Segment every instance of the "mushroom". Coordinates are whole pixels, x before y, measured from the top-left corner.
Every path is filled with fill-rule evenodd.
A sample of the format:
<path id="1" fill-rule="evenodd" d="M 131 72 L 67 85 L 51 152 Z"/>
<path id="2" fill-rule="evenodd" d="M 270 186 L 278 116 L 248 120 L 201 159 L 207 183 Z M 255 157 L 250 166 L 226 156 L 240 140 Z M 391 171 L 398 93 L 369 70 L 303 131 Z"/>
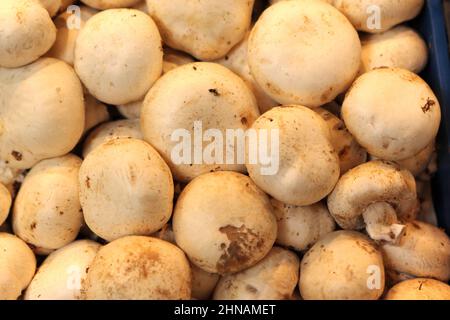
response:
<path id="1" fill-rule="evenodd" d="M 117 108 L 121 115 L 128 119 L 139 119 L 143 103 L 143 100 L 133 102 L 122 105 L 117 106 Z"/>
<path id="2" fill-rule="evenodd" d="M 298 283 L 300 262 L 298 257 L 290 251 L 277 247 L 273 247 L 269 253 L 259 262 L 255 265 L 247 269 L 234 274 L 223 276 L 220 280 L 214 292 L 214 300 L 286 300 L 291 298 Z"/>
<path id="3" fill-rule="evenodd" d="M 143 299 L 172 300 L 189 299 L 191 291 L 191 272 L 188 260 L 180 249 L 169 243 L 159 239 L 141 236 L 127 236 L 111 242 L 100 249 L 89 269 L 86 284 L 86 299 L 91 300 Z"/>
<path id="4" fill-rule="evenodd" d="M 82 3 L 86 4 L 86 5 L 99 10 L 111 9 L 116 8 L 122 8 L 131 7 L 137 5 L 142 0 L 81 0 Z"/>
<path id="5" fill-rule="evenodd" d="M 12 198 L 10 193 L 7 187 L 0 183 L 0 225 L 2 225 L 8 217 L 10 208 L 12 203 Z"/>
<path id="6" fill-rule="evenodd" d="M 304 256 L 301 265 L 299 285 L 301 296 L 306 300 L 376 300 L 382 295 L 385 283 L 383 260 L 382 256 L 372 241 L 364 235 L 354 231 L 346 231 L 342 230 L 329 233 L 316 243 Z"/>
<path id="7" fill-rule="evenodd" d="M 385 31 L 400 23 L 410 20 L 416 17 L 422 9 L 425 0 L 361 0 L 357 1 L 351 0 L 331 0 L 331 3 L 345 15 L 355 27 L 358 31 L 362 31 L 372 33 L 377 33 Z"/>
<path id="8" fill-rule="evenodd" d="M 39 0 L 41 4 L 45 7 L 51 17 L 55 16 L 57 13 L 62 11 L 66 9 L 67 7 L 75 2 L 75 0 Z"/>
<path id="9" fill-rule="evenodd" d="M 100 145 L 106 142 L 116 139 L 123 138 L 127 138 L 142 139 L 142 134 L 140 128 L 140 123 L 138 119 L 132 120 L 119 120 L 115 121 L 107 122 L 101 125 L 95 129 L 89 134 L 84 143 L 83 148 L 83 158 L 87 157 L 89 153 Z"/>
<path id="10" fill-rule="evenodd" d="M 416 277 L 433 278 L 441 281 L 446 282 L 450 279 L 450 239 L 443 231 L 436 227 L 426 223 L 418 221 L 414 221 L 406 224 L 405 231 L 399 240 L 397 245 L 387 243 L 382 245 L 381 250 L 382 250 L 386 269 Z"/>
<path id="11" fill-rule="evenodd" d="M 342 106 L 342 117 L 348 129 L 359 143 L 372 155 L 385 160 L 402 160 L 413 156 L 422 150 L 435 139 L 438 131 L 441 117 L 439 102 L 427 83 L 415 74 L 407 70 L 395 68 L 381 68 L 366 73 L 357 79 L 348 92 Z"/>
<path id="12" fill-rule="evenodd" d="M 278 105 L 278 103 L 268 96 L 255 80 L 251 73 L 250 68 L 248 62 L 248 41 L 249 31 L 243 40 L 234 47 L 228 52 L 226 56 L 216 61 L 218 63 L 228 68 L 234 72 L 242 78 L 247 84 L 253 92 L 257 100 L 257 102 L 260 112 L 263 113 Z"/>
<path id="13" fill-rule="evenodd" d="M 272 204 L 274 208 L 274 212 L 278 223 L 278 230 L 276 243 L 280 245 L 289 247 L 297 251 L 304 251 L 308 249 L 323 236 L 335 230 L 336 225 L 326 206 L 321 202 L 307 206 L 297 206 L 287 205 L 273 199 Z"/>
<path id="14" fill-rule="evenodd" d="M 57 250 L 49 255 L 40 266 L 36 274 L 27 289 L 24 295 L 24 300 L 80 300 L 82 297 L 83 286 L 86 280 L 88 271 L 101 245 L 93 241 L 87 240 L 77 240 Z"/>
<path id="15" fill-rule="evenodd" d="M 26 65 L 36 60 L 50 49 L 55 40 L 56 34 L 56 29 L 48 13 L 37 0 L 2 0 L 0 3 L 0 28 L 1 32 L 0 55 L 0 67 L 15 68 Z"/>
<path id="16" fill-rule="evenodd" d="M 331 133 L 331 142 L 339 157 L 340 165 L 340 173 L 341 175 L 345 173 L 349 170 L 367 161 L 367 152 L 360 146 L 349 132 L 342 120 L 326 109 L 320 107 L 313 109 L 326 121 Z"/>
<path id="17" fill-rule="evenodd" d="M 361 45 L 357 32 L 346 18 L 335 8 L 323 1 L 301 0 L 297 1 L 282 1 L 266 9 L 256 23 L 250 35 L 248 47 L 248 59 L 251 72 L 257 82 L 270 97 L 282 104 L 299 104 L 311 107 L 317 107 L 331 101 L 343 91 L 350 86 L 358 71 L 360 64 Z"/>
<path id="18" fill-rule="evenodd" d="M 88 131 L 96 126 L 101 123 L 109 120 L 110 116 L 107 109 L 107 106 L 99 101 L 89 94 L 85 94 L 85 119 L 84 134 L 88 132 Z"/>
<path id="19" fill-rule="evenodd" d="M 158 230 L 166 224 L 172 213 L 174 189 L 171 172 L 166 164 L 152 146 L 141 140 L 130 138 L 112 140 L 102 144 L 89 153 L 81 165 L 79 177 L 80 191 L 80 198 L 85 220 L 90 229 L 103 239 L 110 241 L 128 235 L 148 235 Z"/>
<path id="20" fill-rule="evenodd" d="M 163 56 L 161 40 L 158 29 L 152 19 L 142 11 L 131 9 L 112 9 L 98 13 L 88 20 L 79 33 L 76 42 L 74 63 L 76 72 L 90 93 L 102 102 L 115 105 L 124 104 L 142 99 L 152 85 L 161 76 Z"/>
<path id="21" fill-rule="evenodd" d="M 401 237 L 404 227 L 401 222 L 413 220 L 417 214 L 418 206 L 415 181 L 410 172 L 399 168 L 392 163 L 380 161 L 371 161 L 358 166 L 349 171 L 340 178 L 333 191 L 328 198 L 328 205 L 329 211 L 341 228 L 354 230 L 365 228 L 372 239 L 394 243 Z"/>
<path id="22" fill-rule="evenodd" d="M 147 5 L 150 16 L 154 19 L 158 26 L 164 42 L 172 48 L 184 51 L 190 54 L 200 60 L 214 60 L 222 57 L 235 45 L 243 39 L 250 25 L 254 0 L 229 0 L 225 2 L 220 0 L 204 0 L 196 1 L 174 0 L 169 1 L 165 0 L 148 0 Z"/>
<path id="23" fill-rule="evenodd" d="M 339 159 L 330 141 L 331 137 L 329 129 L 325 121 L 315 112 L 308 108 L 301 106 L 285 106 L 274 108 L 264 114 L 257 119 L 251 128 L 258 133 L 258 141 L 254 142 L 250 141 L 247 145 L 247 162 L 246 167 L 251 178 L 261 189 L 277 200 L 290 205 L 305 206 L 318 202 L 329 194 L 332 190 L 339 177 Z M 251 160 L 254 153 L 255 145 L 265 147 L 270 150 L 272 162 L 270 168 L 262 160 Z M 270 136 L 270 146 L 264 146 L 265 142 L 266 136 Z"/>
<path id="24" fill-rule="evenodd" d="M 422 71 L 427 63 L 428 55 L 427 46 L 425 42 L 415 30 L 406 26 L 398 26 L 385 32 L 377 34 L 371 34 L 362 36 L 362 60 L 360 72 L 364 73 L 380 67 L 402 68 L 418 74 Z"/>
<path id="25" fill-rule="evenodd" d="M 50 58 L 43 58 L 22 68 L 12 69 L 0 68 L 0 95 L 2 99 L 0 106 L 0 157 L 11 169 L 28 169 L 41 160 L 64 155 L 73 149 L 82 135 L 85 119 L 82 87 L 78 78 L 72 68 L 63 62 Z"/>
<path id="26" fill-rule="evenodd" d="M 193 264 L 191 264 L 192 278 L 192 298 L 196 299 L 201 300 L 209 299 L 212 295 L 215 289 L 220 277 L 217 273 L 210 273 L 205 271 Z"/>
<path id="27" fill-rule="evenodd" d="M 450 300 L 450 287 L 448 284 L 433 279 L 419 278 L 414 278 L 416 279 L 407 280 L 399 283 L 390 289 L 386 295 L 385 299 L 388 300 Z"/>
<path id="28" fill-rule="evenodd" d="M 0 300 L 14 300 L 18 298 L 23 290 L 26 288 L 32 279 L 36 269 L 36 260 L 34 254 L 25 242 L 13 235 L 6 233 L 0 233 Z"/>
<path id="29" fill-rule="evenodd" d="M 24 181 L 15 200 L 12 215 L 12 225 L 15 234 L 23 240 L 32 245 L 43 250 L 42 254 L 62 247 L 73 241 L 77 236 L 82 224 L 82 215 L 79 197 L 78 176 L 81 160 L 76 156 L 70 154 L 65 156 L 41 161 L 31 169 Z"/>
<path id="30" fill-rule="evenodd" d="M 192 263 L 204 270 L 211 273 L 227 274 L 237 272 L 253 266 L 269 252 L 275 242 L 277 231 L 276 220 L 269 199 L 253 182 L 249 177 L 236 172 L 215 172 L 202 175 L 190 182 L 182 192 L 175 207 L 173 219 L 173 229 L 177 245 L 186 253 Z"/>
<path id="31" fill-rule="evenodd" d="M 238 162 L 241 150 L 239 148 L 240 143 L 233 143 L 230 148 L 224 137 L 228 134 L 226 130 L 231 130 L 235 133 L 247 130 L 260 114 L 253 94 L 244 81 L 225 67 L 214 63 L 201 62 L 181 66 L 167 73 L 158 80 L 146 96 L 141 113 L 141 127 L 145 139 L 157 149 L 170 166 L 176 180 L 187 182 L 199 175 L 211 171 L 228 170 L 245 172 L 244 158 Z M 207 136 L 211 131 L 221 135 L 222 143 L 216 139 L 212 142 L 208 142 Z M 228 152 L 229 148 L 236 157 L 228 161 Z M 215 148 L 215 152 L 207 153 L 211 146 Z M 200 158 L 196 154 L 200 154 Z"/>

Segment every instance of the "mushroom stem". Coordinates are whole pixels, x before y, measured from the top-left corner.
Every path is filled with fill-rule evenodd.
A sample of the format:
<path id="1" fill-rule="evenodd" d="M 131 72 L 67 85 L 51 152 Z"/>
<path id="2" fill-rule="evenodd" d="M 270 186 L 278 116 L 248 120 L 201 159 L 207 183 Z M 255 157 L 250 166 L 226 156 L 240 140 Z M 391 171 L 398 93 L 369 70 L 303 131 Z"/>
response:
<path id="1" fill-rule="evenodd" d="M 392 207 L 392 206 L 385 202 L 378 202 L 370 205 L 366 209 L 363 213 L 363 218 L 365 222 L 366 226 L 366 230 L 371 238 L 378 241 L 384 241 L 395 244 L 403 233 L 406 226 L 396 223 L 398 222 L 396 212 Z"/>

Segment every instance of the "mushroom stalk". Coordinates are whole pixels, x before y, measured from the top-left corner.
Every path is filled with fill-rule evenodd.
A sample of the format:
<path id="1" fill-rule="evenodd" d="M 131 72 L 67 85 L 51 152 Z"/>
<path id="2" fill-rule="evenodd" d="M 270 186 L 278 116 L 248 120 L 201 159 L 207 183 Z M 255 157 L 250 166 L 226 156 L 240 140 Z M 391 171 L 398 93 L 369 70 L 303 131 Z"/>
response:
<path id="1" fill-rule="evenodd" d="M 368 206 L 363 213 L 363 218 L 366 225 L 366 230 L 369 235 L 373 240 L 384 241 L 395 244 L 404 232 L 405 226 L 398 223 L 397 215 L 395 210 L 391 205 L 385 202 L 377 202 Z"/>

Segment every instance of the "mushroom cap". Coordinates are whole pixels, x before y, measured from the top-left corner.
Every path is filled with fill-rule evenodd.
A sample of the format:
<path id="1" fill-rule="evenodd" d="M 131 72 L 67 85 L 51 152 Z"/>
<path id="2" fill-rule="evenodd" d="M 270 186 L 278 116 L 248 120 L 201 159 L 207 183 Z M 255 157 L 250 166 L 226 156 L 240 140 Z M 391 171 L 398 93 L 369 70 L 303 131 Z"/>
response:
<path id="1" fill-rule="evenodd" d="M 386 269 L 390 269 L 418 277 L 433 278 L 446 282 L 450 279 L 450 239 L 442 230 L 432 225 L 418 221 L 414 221 L 406 224 L 406 230 L 400 239 L 397 245 L 384 244 L 381 248 L 383 253 Z"/>
<path id="2" fill-rule="evenodd" d="M 430 142 L 423 150 L 411 157 L 401 160 L 396 161 L 397 164 L 411 172 L 415 176 L 419 175 L 426 170 L 432 159 L 433 155 L 435 152 L 435 141 Z"/>
<path id="3" fill-rule="evenodd" d="M 277 230 L 276 220 L 268 197 L 257 187 L 249 177 L 235 172 L 215 172 L 202 175 L 196 178 L 186 186 L 179 197 L 174 211 L 173 222 L 173 229 L 177 245 L 187 254 L 191 262 L 207 272 L 225 274 L 241 271 L 257 263 L 269 252 L 275 241 Z"/>
<path id="4" fill-rule="evenodd" d="M 80 300 L 82 297 L 83 285 L 86 280 L 88 271 L 93 260 L 101 246 L 101 245 L 93 241 L 87 240 L 78 240 L 67 245 L 50 254 L 44 261 L 26 290 L 24 297 L 25 300 Z"/>
<path id="5" fill-rule="evenodd" d="M 149 13 L 153 18 L 159 27 L 164 42 L 173 48 L 187 52 L 200 60 L 214 60 L 222 57 L 235 45 L 242 40 L 250 25 L 254 0 L 200 0 L 196 1 L 174 0 L 169 1 L 165 0 L 149 0 L 147 3 Z"/>
<path id="6" fill-rule="evenodd" d="M 0 44 L 0 67 L 15 68 L 23 66 L 36 60 L 50 49 L 54 42 L 56 37 L 56 29 L 48 13 L 37 0 L 2 0 L 0 3 L 0 30 L 2 30 L 2 40 Z"/>
<path id="7" fill-rule="evenodd" d="M 250 163 L 251 151 L 256 143 L 247 143 L 247 150 L 248 154 L 246 167 L 251 178 L 261 189 L 283 203 L 294 205 L 309 205 L 319 201 L 330 193 L 339 177 L 339 159 L 330 141 L 330 131 L 325 121 L 315 112 L 308 108 L 301 106 L 283 106 L 274 108 L 259 117 L 251 127 L 259 133 L 258 145 L 263 144 L 262 139 L 269 134 L 270 139 L 274 136 L 279 136 L 279 142 L 275 150 L 270 150 L 273 158 L 277 158 L 279 163 L 277 170 L 271 170 L 263 173 L 263 169 L 268 169 L 266 165 L 261 162 L 255 163 Z M 276 161 L 272 161 L 273 168 Z"/>
<path id="8" fill-rule="evenodd" d="M 387 160 L 401 160 L 415 155 L 433 141 L 438 132 L 441 116 L 440 105 L 435 95 L 426 82 L 410 71 L 396 68 L 380 68 L 364 74 L 356 80 L 347 94 L 342 106 L 342 117 L 348 129 L 359 143 L 371 154 L 379 158 Z"/>
<path id="9" fill-rule="evenodd" d="M 83 148 L 83 158 L 86 158 L 89 153 L 100 145 L 109 141 L 116 139 L 123 138 L 127 138 L 142 139 L 142 135 L 140 127 L 140 123 L 138 119 L 134 119 L 132 120 L 120 120 L 108 122 L 101 125 L 95 129 L 89 134 L 84 143 Z"/>
<path id="10" fill-rule="evenodd" d="M 192 278 L 192 298 L 200 300 L 205 300 L 210 298 L 213 293 L 216 286 L 219 280 L 220 276 L 219 274 L 206 272 L 193 264 L 191 264 Z"/>
<path id="11" fill-rule="evenodd" d="M 117 106 L 117 108 L 121 115 L 128 119 L 139 119 L 143 103 L 143 100 L 140 100 L 126 104 Z"/>
<path id="12" fill-rule="evenodd" d="M 383 33 L 364 35 L 361 40 L 362 44 L 362 62 L 360 72 L 364 73 L 380 67 L 403 68 L 415 73 L 421 72 L 427 63 L 428 57 L 428 52 L 426 43 L 415 30 L 406 26 L 398 26 Z"/>
<path id="13" fill-rule="evenodd" d="M 7 300 L 16 300 L 21 295 L 22 289 L 20 282 L 15 274 L 11 270 L 7 269 L 3 270 L 3 268 L 0 273 L 0 301 Z"/>
<path id="14" fill-rule="evenodd" d="M 342 175 L 351 169 L 367 161 L 367 153 L 357 142 L 345 126 L 342 120 L 326 109 L 319 107 L 314 109 L 326 122 L 330 130 L 331 136 L 331 142 L 339 157 L 340 165 L 340 174 Z"/>
<path id="15" fill-rule="evenodd" d="M 377 33 L 385 31 L 402 22 L 410 20 L 417 16 L 423 7 L 424 0 L 361 0 L 357 1 L 353 0 L 331 0 L 331 3 L 345 15 L 355 27 L 359 31 L 363 31 L 371 33 Z M 373 19 L 378 19 L 380 23 L 380 26 L 373 27 L 371 23 Z"/>
<path id="16" fill-rule="evenodd" d="M 302 259 L 299 284 L 301 296 L 306 300 L 376 300 L 383 294 L 385 279 L 382 255 L 377 249 L 374 243 L 366 236 L 358 232 L 341 230 L 327 234 L 310 249 Z"/>
<path id="17" fill-rule="evenodd" d="M 75 47 L 75 69 L 80 78 L 91 94 L 103 102 L 116 105 L 124 104 L 141 99 L 160 76 L 162 71 L 163 56 L 161 40 L 158 29 L 152 19 L 142 11 L 131 9 L 110 9 L 96 14 L 86 22 L 85 26 L 79 32 Z"/>
<path id="18" fill-rule="evenodd" d="M 342 229 L 359 229 L 364 227 L 362 214 L 369 205 L 379 202 L 386 202 L 396 208 L 397 216 L 400 220 L 409 220 L 414 219 L 414 211 L 412 210 L 417 202 L 416 187 L 414 178 L 409 171 L 400 169 L 392 163 L 377 160 L 365 163 L 354 168 L 349 171 L 340 178 L 333 191 L 328 198 L 328 208 L 331 214 Z"/>
<path id="19" fill-rule="evenodd" d="M 289 247 L 297 251 L 303 251 L 308 249 L 323 236 L 335 230 L 336 225 L 325 204 L 320 202 L 309 206 L 297 206 L 287 205 L 273 199 L 272 204 L 274 208 L 274 212 L 278 223 L 278 230 L 276 243 L 280 245 Z"/>
<path id="20" fill-rule="evenodd" d="M 82 0 L 80 1 L 90 7 L 101 10 L 117 8 L 121 8 L 130 7 L 138 4 L 138 3 L 143 0 Z"/>
<path id="21" fill-rule="evenodd" d="M 82 88 L 80 82 L 72 68 L 65 63 L 52 58 L 43 58 L 22 68 L 12 69 L 0 68 L 0 95 L 2 99 L 0 103 L 0 158 L 8 163 L 9 168 L 27 169 L 43 159 L 65 155 L 73 149 L 79 140 L 83 132 L 85 117 Z"/>
<path id="22" fill-rule="evenodd" d="M 231 275 L 227 275 L 221 278 L 214 292 L 214 300 L 283 300 L 290 299 L 298 282 L 300 262 L 298 257 L 291 251 L 277 247 L 274 247 L 262 260 L 255 265 L 247 269 Z"/>
<path id="23" fill-rule="evenodd" d="M 189 263 L 184 254 L 179 248 L 167 242 L 155 238 L 140 236 L 127 236 L 111 242 L 100 249 L 89 269 L 86 284 L 86 296 L 87 300 L 122 299 L 136 299 L 171 300 L 190 299 L 191 289 L 191 272 Z"/>
<path id="24" fill-rule="evenodd" d="M 85 120 L 84 133 L 88 132 L 88 131 L 96 126 L 101 123 L 109 120 L 110 116 L 106 105 L 102 103 L 89 94 L 85 94 Z"/>
<path id="25" fill-rule="evenodd" d="M 78 176 L 81 160 L 76 156 L 70 154 L 62 157 L 43 160 L 33 167 L 26 177 L 19 191 L 14 203 L 12 218 L 12 222 L 14 233 L 23 240 L 36 247 L 48 250 L 58 249 L 72 242 L 77 236 L 83 222 L 79 195 Z"/>
<path id="26" fill-rule="evenodd" d="M 12 198 L 10 193 L 7 187 L 0 183 L 0 225 L 2 225 L 7 218 L 9 214 L 9 212 L 12 202 Z"/>
<path id="27" fill-rule="evenodd" d="M 141 140 L 130 138 L 112 140 L 102 144 L 91 152 L 82 163 L 79 176 L 80 192 L 80 198 L 85 220 L 90 229 L 105 240 L 110 241 L 128 235 L 148 235 L 160 229 L 169 220 L 172 213 L 174 189 L 172 177 L 169 168 L 152 146 Z"/>
<path id="28" fill-rule="evenodd" d="M 26 243 L 16 236 L 6 233 L 0 233 L 0 252 L 2 253 L 0 256 L 0 274 L 12 274 L 15 278 L 10 282 L 6 280 L 7 284 L 9 282 L 12 287 L 12 291 L 15 292 L 17 287 L 21 291 L 26 288 L 34 276 L 36 268 L 36 257 Z M 12 299 L 18 298 L 16 297 Z"/>
<path id="29" fill-rule="evenodd" d="M 385 298 L 387 300 L 450 300 L 450 286 L 447 284 L 433 279 L 419 278 L 414 278 L 416 279 L 407 280 L 399 283 L 390 289 L 387 294 Z"/>
<path id="30" fill-rule="evenodd" d="M 193 58 L 189 55 L 183 52 L 172 49 L 169 47 L 165 47 L 164 49 L 163 62 L 163 74 L 164 74 L 174 69 L 179 66 L 195 62 L 194 58 Z"/>
<path id="31" fill-rule="evenodd" d="M 346 17 L 330 5 L 323 1 L 301 0 L 297 1 L 282 1 L 266 9 L 256 23 L 250 35 L 248 49 L 248 58 L 251 71 L 256 80 L 266 93 L 281 104 L 299 104 L 311 107 L 316 107 L 331 101 L 349 86 L 357 74 L 360 64 L 361 44 L 357 33 Z"/>
<path id="32" fill-rule="evenodd" d="M 245 172 L 245 165 L 241 163 L 228 164 L 222 158 L 218 161 L 208 162 L 204 159 L 198 162 L 193 159 L 181 159 L 176 147 L 180 145 L 180 137 L 173 135 L 180 133 L 182 142 L 187 134 L 189 139 L 187 143 L 193 151 L 198 151 L 195 135 L 205 135 L 208 129 L 219 130 L 225 138 L 227 129 L 242 130 L 247 130 L 260 114 L 253 94 L 244 81 L 235 74 L 223 66 L 213 63 L 201 62 L 181 66 L 171 71 L 160 78 L 151 89 L 145 99 L 141 112 L 141 126 L 144 138 L 156 148 L 164 158 L 171 168 L 176 180 L 187 182 L 199 175 L 212 171 L 228 170 Z M 202 155 L 211 142 L 201 141 Z M 194 128 L 195 122 L 199 122 L 202 127 L 202 132 Z M 238 154 L 244 150 L 238 150 L 238 142 L 234 147 L 234 154 Z M 222 155 L 226 156 L 226 149 Z"/>
<path id="33" fill-rule="evenodd" d="M 67 7 L 75 2 L 75 0 L 39 0 L 39 1 L 45 8 L 48 12 L 51 17 L 55 16 L 58 12 L 65 10 Z"/>

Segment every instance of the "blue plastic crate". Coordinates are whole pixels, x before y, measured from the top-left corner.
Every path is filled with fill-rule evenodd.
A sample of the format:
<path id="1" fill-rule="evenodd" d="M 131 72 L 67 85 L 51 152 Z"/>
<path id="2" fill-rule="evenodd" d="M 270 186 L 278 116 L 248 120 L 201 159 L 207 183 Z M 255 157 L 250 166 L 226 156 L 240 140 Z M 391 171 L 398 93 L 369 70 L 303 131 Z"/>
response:
<path id="1" fill-rule="evenodd" d="M 419 31 L 428 43 L 430 57 L 428 65 L 421 76 L 427 81 L 434 91 L 440 102 L 442 113 L 442 122 L 438 138 L 438 171 L 432 181 L 434 205 L 436 210 L 440 227 L 445 228 L 446 232 L 450 234 L 450 141 L 450 76 L 449 47 L 447 39 L 443 2 L 442 0 L 428 0 L 422 13 L 413 23 L 414 27 Z"/>

